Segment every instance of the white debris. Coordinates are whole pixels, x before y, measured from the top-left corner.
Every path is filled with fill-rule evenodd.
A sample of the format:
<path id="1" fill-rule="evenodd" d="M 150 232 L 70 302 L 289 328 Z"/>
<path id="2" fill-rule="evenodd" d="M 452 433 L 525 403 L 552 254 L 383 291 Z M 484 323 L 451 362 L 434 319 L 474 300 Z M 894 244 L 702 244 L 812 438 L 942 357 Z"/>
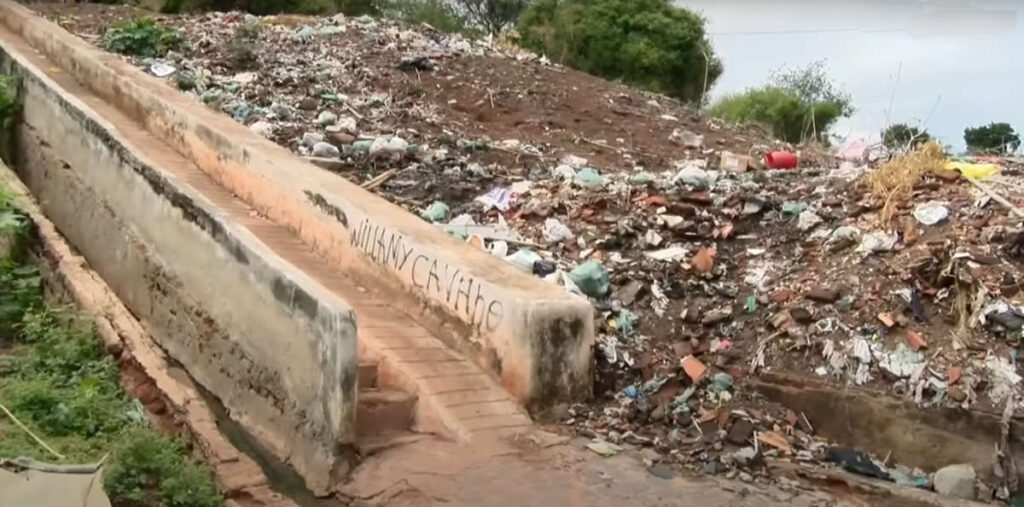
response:
<path id="1" fill-rule="evenodd" d="M 273 124 L 269 122 L 260 120 L 254 123 L 249 127 L 251 131 L 265 138 L 269 139 L 273 137 L 274 131 L 275 129 Z"/>
<path id="2" fill-rule="evenodd" d="M 922 353 L 912 350 L 900 343 L 894 351 L 882 354 L 878 366 L 899 378 L 907 378 L 912 376 L 924 362 L 924 357 Z"/>
<path id="3" fill-rule="evenodd" d="M 544 221 L 543 236 L 546 242 L 553 243 L 557 243 L 574 237 L 573 232 L 565 225 L 555 218 L 549 218 Z"/>
<path id="4" fill-rule="evenodd" d="M 408 149 L 409 143 L 399 136 L 387 135 L 389 136 L 381 136 L 374 139 L 369 148 L 369 154 L 372 156 L 380 153 L 387 154 L 394 154 L 403 153 Z"/>
<path id="5" fill-rule="evenodd" d="M 898 234 L 895 232 L 876 231 L 871 233 L 864 235 L 858 250 L 866 254 L 885 252 L 894 250 L 898 241 Z"/>
<path id="6" fill-rule="evenodd" d="M 860 241 L 861 232 L 856 226 L 841 226 L 832 231 L 827 242 L 832 243 L 843 241 L 848 241 L 856 243 Z"/>
<path id="7" fill-rule="evenodd" d="M 503 212 L 510 210 L 512 199 L 512 191 L 506 188 L 496 187 L 484 194 L 477 197 L 474 201 L 482 203 L 485 211 L 493 208 Z"/>
<path id="8" fill-rule="evenodd" d="M 685 247 L 679 246 L 670 247 L 655 251 L 647 252 L 644 254 L 648 257 L 655 260 L 666 261 L 677 260 L 684 257 L 688 251 Z"/>
<path id="9" fill-rule="evenodd" d="M 823 222 L 822 218 L 811 210 L 805 210 L 798 215 L 797 228 L 802 231 L 808 231 Z"/>
<path id="10" fill-rule="evenodd" d="M 587 166 L 588 160 L 584 158 L 573 155 L 566 155 L 560 160 L 560 165 L 565 165 L 571 167 L 569 168 L 578 169 Z"/>
<path id="11" fill-rule="evenodd" d="M 325 110 L 319 113 L 318 117 L 316 119 L 316 123 L 322 126 L 333 125 L 337 122 L 337 115 L 330 111 Z"/>
<path id="12" fill-rule="evenodd" d="M 945 203 L 937 201 L 929 201 L 929 202 L 918 204 L 914 209 L 913 214 L 917 221 L 928 226 L 934 225 L 948 218 L 949 214 L 949 209 Z"/>
<path id="13" fill-rule="evenodd" d="M 565 181 L 569 181 L 573 180 L 576 174 L 575 170 L 572 166 L 565 164 L 554 167 L 552 171 L 552 175 L 557 178 L 561 179 Z"/>
<path id="14" fill-rule="evenodd" d="M 652 298 L 651 304 L 655 314 L 659 317 L 663 317 L 669 305 L 669 300 L 660 287 L 659 282 L 655 281 L 650 286 Z"/>
<path id="15" fill-rule="evenodd" d="M 313 145 L 312 154 L 314 157 L 329 158 L 340 158 L 340 152 L 336 146 L 326 142 L 318 142 Z"/>
<path id="16" fill-rule="evenodd" d="M 1007 359 L 993 355 L 988 355 L 985 359 L 984 364 L 989 373 L 989 394 L 994 403 L 1001 403 L 1008 397 L 1013 394 L 1022 378 L 1016 371 L 1015 365 L 1011 364 Z"/>
<path id="17" fill-rule="evenodd" d="M 325 136 L 319 133 L 305 132 L 302 137 L 300 143 L 303 146 L 311 148 L 316 144 L 325 141 Z"/>
<path id="18" fill-rule="evenodd" d="M 163 78 L 168 76 L 172 74 L 176 71 L 176 68 L 168 64 L 161 62 L 155 62 L 150 65 L 149 70 L 154 76 Z"/>
<path id="19" fill-rule="evenodd" d="M 683 168 L 673 176 L 672 181 L 674 184 L 683 183 L 697 188 L 708 189 L 712 188 L 717 180 L 719 175 L 717 171 L 710 171 L 702 169 L 694 165 L 690 165 Z"/>
<path id="20" fill-rule="evenodd" d="M 650 247 L 656 248 L 662 243 L 663 239 L 654 229 L 648 229 L 644 236 L 644 240 L 646 244 Z"/>
<path id="21" fill-rule="evenodd" d="M 702 148 L 704 137 L 686 129 L 677 129 L 679 128 L 673 130 L 669 137 L 669 140 L 675 143 L 680 144 L 688 148 Z"/>

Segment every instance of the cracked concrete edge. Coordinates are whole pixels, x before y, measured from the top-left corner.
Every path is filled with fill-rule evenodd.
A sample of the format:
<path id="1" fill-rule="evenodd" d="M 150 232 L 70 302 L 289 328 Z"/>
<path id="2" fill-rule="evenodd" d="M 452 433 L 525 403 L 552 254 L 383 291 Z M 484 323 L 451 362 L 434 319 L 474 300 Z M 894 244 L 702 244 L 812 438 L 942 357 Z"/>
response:
<path id="1" fill-rule="evenodd" d="M 230 505 L 250 507 L 266 506 L 293 507 L 295 503 L 271 489 L 267 478 L 254 460 L 239 451 L 219 432 L 214 415 L 194 386 L 171 375 L 165 353 L 156 344 L 142 325 L 128 310 L 101 278 L 87 266 L 85 259 L 74 252 L 52 222 L 47 219 L 26 187 L 9 168 L 0 161 L 0 183 L 16 198 L 18 207 L 32 220 L 38 245 L 38 253 L 58 285 L 82 312 L 92 317 L 96 331 L 106 350 L 116 357 L 123 373 L 126 368 L 136 373 L 135 381 L 126 386 L 145 406 L 150 415 L 163 419 L 170 408 L 173 424 L 171 429 L 184 426 L 211 468 L 218 486 Z"/>

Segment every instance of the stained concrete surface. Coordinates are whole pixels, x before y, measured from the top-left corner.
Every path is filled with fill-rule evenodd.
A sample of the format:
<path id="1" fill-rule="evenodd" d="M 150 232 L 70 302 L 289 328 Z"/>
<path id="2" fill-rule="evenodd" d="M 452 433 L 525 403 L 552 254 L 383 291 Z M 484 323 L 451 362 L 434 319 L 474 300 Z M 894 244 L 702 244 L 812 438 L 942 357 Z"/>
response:
<path id="1" fill-rule="evenodd" d="M 535 433 L 524 441 L 495 440 L 489 445 L 477 444 L 471 448 L 436 439 L 422 441 L 385 451 L 368 459 L 353 474 L 350 481 L 339 489 L 342 494 L 353 499 L 352 506 L 471 506 L 486 505 L 490 507 L 548 505 L 579 507 L 606 506 L 810 507 L 866 505 L 838 499 L 822 492 L 759 485 L 708 477 L 689 477 L 659 478 L 647 472 L 640 451 L 627 451 L 610 458 L 602 458 L 584 449 L 585 440 L 564 441 L 549 434 Z"/>

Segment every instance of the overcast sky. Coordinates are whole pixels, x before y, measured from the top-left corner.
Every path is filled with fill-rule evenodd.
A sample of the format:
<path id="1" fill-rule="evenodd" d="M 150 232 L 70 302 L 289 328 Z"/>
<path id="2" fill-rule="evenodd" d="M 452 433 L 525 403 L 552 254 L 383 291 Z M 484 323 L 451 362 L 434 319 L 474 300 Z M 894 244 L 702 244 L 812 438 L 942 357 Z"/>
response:
<path id="1" fill-rule="evenodd" d="M 851 94 L 857 113 L 834 130 L 841 135 L 876 136 L 888 120 L 925 126 L 934 136 L 958 149 L 963 149 L 963 127 L 998 121 L 1011 123 L 1019 132 L 1024 130 L 1024 30 L 1021 17 L 1024 2 L 1003 0 L 790 0 L 677 0 L 677 4 L 702 12 L 708 20 L 716 52 L 726 67 L 712 92 L 715 97 L 764 82 L 771 71 L 783 65 L 798 66 L 823 58 L 827 59 L 831 76 Z"/>

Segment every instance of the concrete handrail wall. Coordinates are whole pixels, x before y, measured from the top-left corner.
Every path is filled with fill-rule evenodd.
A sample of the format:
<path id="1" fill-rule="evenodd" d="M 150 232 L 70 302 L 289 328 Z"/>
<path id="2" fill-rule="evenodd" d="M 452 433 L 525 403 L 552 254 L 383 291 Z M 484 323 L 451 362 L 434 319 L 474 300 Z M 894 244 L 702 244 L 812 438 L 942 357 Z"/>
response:
<path id="1" fill-rule="evenodd" d="M 336 467 L 349 464 L 343 447 L 354 442 L 358 355 L 356 317 L 349 303 L 280 255 L 280 248 L 253 233 L 256 226 L 276 226 L 248 214 L 248 209 L 177 153 L 139 129 L 137 124 L 92 94 L 0 23 L 0 72 L 21 77 L 22 115 L 16 123 L 13 165 L 46 214 L 174 359 L 178 360 L 196 380 L 223 401 L 237 419 L 280 459 L 293 465 L 315 492 L 326 493 Z"/>
<path id="2" fill-rule="evenodd" d="M 398 207 L 348 181 L 305 162 L 225 116 L 212 111 L 114 56 L 100 51 L 21 6 L 7 0 L 0 0 L 0 16 L 4 23 L 98 95 L 146 127 L 218 182 L 267 218 L 294 231 L 318 255 L 368 287 L 389 293 L 399 307 L 421 309 L 420 316 L 426 325 L 497 373 L 505 387 L 532 410 L 544 409 L 557 402 L 588 397 L 592 386 L 593 308 L 583 299 L 521 272 L 500 259 L 454 239 Z"/>

